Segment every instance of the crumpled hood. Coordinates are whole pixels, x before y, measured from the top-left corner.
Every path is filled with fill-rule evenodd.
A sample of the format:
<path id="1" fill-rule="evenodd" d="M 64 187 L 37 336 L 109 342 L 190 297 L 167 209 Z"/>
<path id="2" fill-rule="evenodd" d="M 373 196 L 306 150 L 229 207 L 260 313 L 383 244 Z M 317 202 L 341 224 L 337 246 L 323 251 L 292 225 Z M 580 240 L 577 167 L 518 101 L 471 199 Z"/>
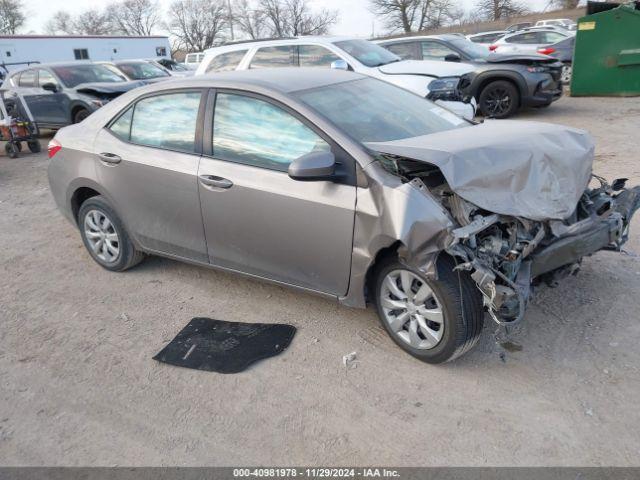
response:
<path id="1" fill-rule="evenodd" d="M 437 61 L 421 60 L 423 61 L 409 60 L 402 60 L 404 61 L 395 62 L 379 67 L 380 71 L 386 74 L 395 75 L 407 74 L 408 75 L 425 75 L 435 77 L 459 76 L 476 70 L 473 66 L 465 63 Z"/>
<path id="2" fill-rule="evenodd" d="M 558 61 L 553 58 L 546 55 L 536 54 L 507 54 L 493 53 L 485 58 L 487 63 L 514 63 L 525 62 L 529 63 L 533 62 L 548 63 L 554 63 Z"/>
<path id="3" fill-rule="evenodd" d="M 143 85 L 145 83 L 138 81 L 130 81 L 126 82 L 101 82 L 85 83 L 77 85 L 74 89 L 79 93 L 94 94 L 99 93 L 109 94 L 118 93 L 123 93 Z"/>
<path id="4" fill-rule="evenodd" d="M 594 144 L 590 135 L 585 131 L 563 126 L 529 121 L 487 120 L 483 124 L 390 142 L 371 142 L 366 144 L 371 150 L 426 162 L 439 167 L 452 190 L 466 200 L 488 211 L 535 220 L 565 219 L 575 211 L 578 202 L 590 180 L 594 155 Z"/>

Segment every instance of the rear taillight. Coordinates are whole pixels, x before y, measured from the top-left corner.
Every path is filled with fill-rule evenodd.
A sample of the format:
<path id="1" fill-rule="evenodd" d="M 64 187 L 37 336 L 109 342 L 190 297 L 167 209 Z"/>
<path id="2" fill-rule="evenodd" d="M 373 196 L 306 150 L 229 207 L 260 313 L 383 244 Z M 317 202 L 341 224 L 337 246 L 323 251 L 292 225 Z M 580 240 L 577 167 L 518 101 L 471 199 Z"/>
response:
<path id="1" fill-rule="evenodd" d="M 494 52 L 498 47 L 498 45 L 490 45 L 489 47 L 489 51 Z"/>
<path id="2" fill-rule="evenodd" d="M 49 158 L 53 158 L 62 148 L 62 147 L 61 143 L 54 138 L 49 141 L 48 146 L 48 156 Z"/>
<path id="3" fill-rule="evenodd" d="M 549 55 L 555 52 L 556 51 L 554 48 L 550 47 L 546 47 L 544 48 L 540 48 L 538 49 L 538 53 L 546 55 Z"/>

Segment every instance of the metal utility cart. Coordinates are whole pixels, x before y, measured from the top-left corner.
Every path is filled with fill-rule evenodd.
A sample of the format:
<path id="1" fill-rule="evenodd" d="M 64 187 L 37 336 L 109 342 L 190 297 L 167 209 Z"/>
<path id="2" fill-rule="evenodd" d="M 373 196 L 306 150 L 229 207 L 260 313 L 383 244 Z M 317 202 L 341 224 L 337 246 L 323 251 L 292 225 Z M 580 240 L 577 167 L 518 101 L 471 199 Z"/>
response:
<path id="1" fill-rule="evenodd" d="M 17 94 L 0 90 L 0 141 L 5 141 L 5 153 L 11 158 L 16 158 L 22 149 L 22 142 L 26 142 L 30 152 L 37 153 L 41 151 L 41 147 L 37 138 L 39 130 L 23 97 Z"/>

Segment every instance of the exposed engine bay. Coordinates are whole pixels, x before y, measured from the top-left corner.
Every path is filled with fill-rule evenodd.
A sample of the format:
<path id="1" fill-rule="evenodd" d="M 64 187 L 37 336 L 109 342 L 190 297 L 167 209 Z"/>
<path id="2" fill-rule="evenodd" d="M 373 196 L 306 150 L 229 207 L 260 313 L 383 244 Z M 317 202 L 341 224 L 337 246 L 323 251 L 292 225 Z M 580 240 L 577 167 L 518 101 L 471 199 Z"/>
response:
<path id="1" fill-rule="evenodd" d="M 521 321 L 534 286 L 544 283 L 553 287 L 564 277 L 577 274 L 583 257 L 604 250 L 619 251 L 628 238 L 629 222 L 633 214 L 640 206 L 640 186 L 630 189 L 625 188 L 626 179 L 619 179 L 610 184 L 603 178 L 593 175 L 591 185 L 583 192 L 572 215 L 565 219 L 532 220 L 527 218 L 496 213 L 483 209 L 464 199 L 451 189 L 441 170 L 435 165 L 387 153 L 378 155 L 378 160 L 387 171 L 417 186 L 423 185 L 451 215 L 455 227 L 450 232 L 449 246 L 444 250 L 458 261 L 456 269 L 468 271 L 482 294 L 484 305 L 495 322 L 501 326 L 514 325 Z"/>

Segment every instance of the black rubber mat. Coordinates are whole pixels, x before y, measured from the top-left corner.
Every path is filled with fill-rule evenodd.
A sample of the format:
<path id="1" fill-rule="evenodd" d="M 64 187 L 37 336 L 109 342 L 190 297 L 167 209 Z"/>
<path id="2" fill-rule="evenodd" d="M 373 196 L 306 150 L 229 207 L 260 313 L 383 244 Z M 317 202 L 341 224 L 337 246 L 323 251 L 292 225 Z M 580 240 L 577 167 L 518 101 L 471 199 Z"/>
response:
<path id="1" fill-rule="evenodd" d="M 193 318 L 185 328 L 161 351 L 153 359 L 176 366 L 228 374 L 241 372 L 253 363 L 262 359 L 278 355 L 288 347 L 296 331 L 295 326 L 283 324 L 257 324 L 229 322 L 205 318 Z"/>

